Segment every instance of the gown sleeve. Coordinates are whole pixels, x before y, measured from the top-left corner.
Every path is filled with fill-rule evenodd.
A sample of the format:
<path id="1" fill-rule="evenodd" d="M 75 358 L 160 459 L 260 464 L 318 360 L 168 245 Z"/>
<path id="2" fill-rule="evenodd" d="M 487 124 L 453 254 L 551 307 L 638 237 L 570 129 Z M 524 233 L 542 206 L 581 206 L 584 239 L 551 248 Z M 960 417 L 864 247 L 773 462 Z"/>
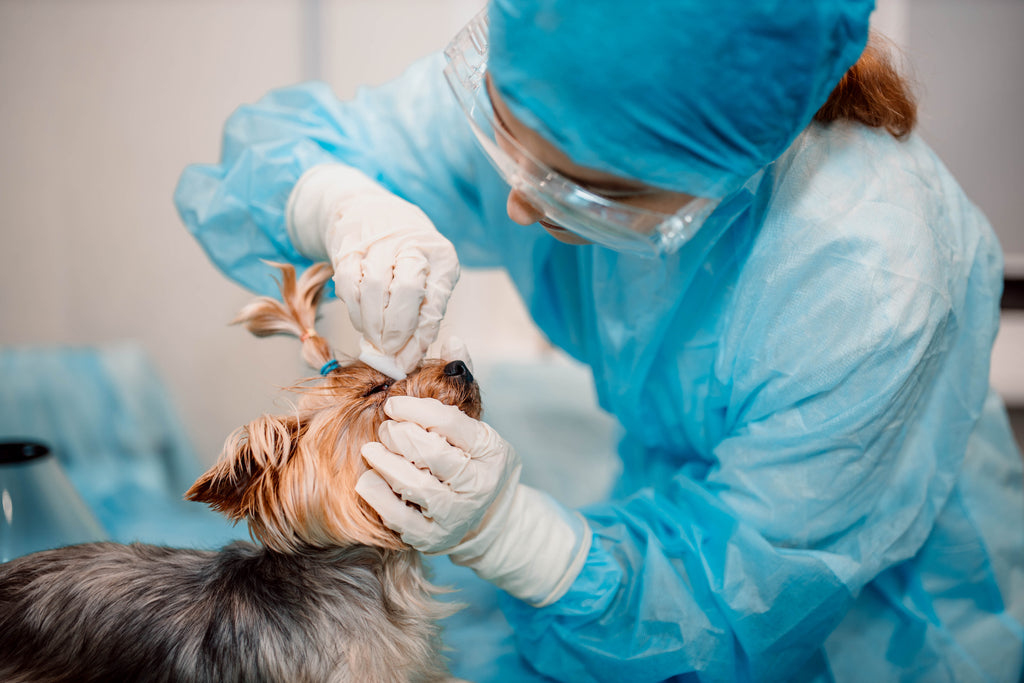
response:
<path id="1" fill-rule="evenodd" d="M 455 243 L 462 263 L 471 266 L 497 265 L 498 259 L 484 226 L 480 188 L 495 184 L 496 178 L 472 140 L 470 128 L 443 78 L 443 58 L 439 53 L 418 61 L 398 79 L 379 87 L 361 89 L 351 101 L 341 102 L 324 83 L 308 83 L 273 91 L 256 103 L 239 107 L 225 123 L 220 162 L 187 166 L 180 178 L 173 198 L 183 221 L 211 259 L 227 275 L 253 292 L 274 296 L 278 288 L 263 260 L 286 261 L 302 267 L 310 264 L 288 240 L 284 213 L 290 191 L 304 171 L 318 164 L 339 162 L 355 166 L 399 195 L 423 208 L 438 228 Z"/>

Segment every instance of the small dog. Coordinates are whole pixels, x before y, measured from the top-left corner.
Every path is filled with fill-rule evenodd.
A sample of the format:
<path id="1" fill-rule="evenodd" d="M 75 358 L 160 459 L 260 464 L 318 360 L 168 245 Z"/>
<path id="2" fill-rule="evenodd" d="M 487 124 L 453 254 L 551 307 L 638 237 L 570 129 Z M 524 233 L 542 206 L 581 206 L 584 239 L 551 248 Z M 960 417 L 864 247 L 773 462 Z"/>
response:
<path id="1" fill-rule="evenodd" d="M 355 492 L 355 482 L 367 468 L 359 451 L 365 442 L 376 440 L 386 398 L 395 395 L 433 397 L 479 418 L 481 408 L 479 388 L 463 361 L 427 361 L 405 380 L 396 381 L 359 362 L 339 364 L 313 326 L 323 287 L 332 274 L 329 265 L 317 264 L 296 281 L 294 268 L 279 265 L 284 303 L 262 297 L 244 309 L 238 317 L 255 335 L 291 334 L 301 339 L 303 358 L 324 374 L 323 380 L 297 385 L 300 398 L 294 415 L 261 417 L 229 436 L 219 462 L 195 482 L 185 497 L 208 504 L 234 521 L 245 520 L 258 544 L 239 542 L 213 552 L 135 544 L 93 543 L 40 552 L 0 565 L 0 681 L 97 681 L 280 681 L 290 683 L 321 681 L 431 681 L 448 679 L 441 655 L 437 620 L 458 609 L 433 599 L 440 590 L 425 579 L 419 554 L 404 543 Z"/>

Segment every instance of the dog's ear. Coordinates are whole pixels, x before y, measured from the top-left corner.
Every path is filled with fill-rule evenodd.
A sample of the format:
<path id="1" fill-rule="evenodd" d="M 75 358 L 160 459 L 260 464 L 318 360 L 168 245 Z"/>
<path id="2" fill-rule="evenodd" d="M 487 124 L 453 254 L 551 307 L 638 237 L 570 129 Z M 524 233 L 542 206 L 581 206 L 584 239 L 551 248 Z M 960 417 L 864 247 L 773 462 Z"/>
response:
<path id="1" fill-rule="evenodd" d="M 199 478 L 184 495 L 189 500 L 206 503 L 233 520 L 244 519 L 256 502 L 254 492 L 260 482 L 268 479 L 266 475 L 283 465 L 289 460 L 298 443 L 302 426 L 296 416 L 264 416 L 235 431 L 227 440 L 218 463 Z M 269 481 L 276 481 L 277 477 L 270 476 Z"/>

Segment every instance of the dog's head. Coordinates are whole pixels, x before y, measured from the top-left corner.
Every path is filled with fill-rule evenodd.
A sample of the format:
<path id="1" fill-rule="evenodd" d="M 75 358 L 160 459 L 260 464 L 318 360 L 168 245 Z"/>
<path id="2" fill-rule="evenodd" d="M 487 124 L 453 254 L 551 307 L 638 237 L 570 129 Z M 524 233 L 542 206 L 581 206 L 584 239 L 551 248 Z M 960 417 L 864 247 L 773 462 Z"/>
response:
<path id="1" fill-rule="evenodd" d="M 481 415 L 480 389 L 463 361 L 429 360 L 405 379 L 397 382 L 360 361 L 338 367 L 317 385 L 299 389 L 301 396 L 295 415 L 263 416 L 229 436 L 219 462 L 199 479 L 186 494 L 187 499 L 207 503 L 231 519 L 248 521 L 251 533 L 266 546 L 286 553 L 302 546 L 331 547 L 360 544 L 398 549 L 407 547 L 394 532 L 385 527 L 376 512 L 355 492 L 356 481 L 368 469 L 360 453 L 363 444 L 377 440 L 378 428 L 387 417 L 382 409 L 388 397 L 403 395 L 434 398 L 457 407 L 475 419 Z"/>

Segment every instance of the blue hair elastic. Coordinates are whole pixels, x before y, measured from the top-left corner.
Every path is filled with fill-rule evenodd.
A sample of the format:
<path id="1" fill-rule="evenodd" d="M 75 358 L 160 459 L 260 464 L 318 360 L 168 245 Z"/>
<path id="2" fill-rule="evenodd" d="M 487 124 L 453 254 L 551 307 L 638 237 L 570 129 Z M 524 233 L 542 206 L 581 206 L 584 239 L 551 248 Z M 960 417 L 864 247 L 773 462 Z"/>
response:
<path id="1" fill-rule="evenodd" d="M 339 360 L 333 359 L 323 365 L 320 370 L 320 375 L 325 376 L 339 367 L 340 365 Z"/>

